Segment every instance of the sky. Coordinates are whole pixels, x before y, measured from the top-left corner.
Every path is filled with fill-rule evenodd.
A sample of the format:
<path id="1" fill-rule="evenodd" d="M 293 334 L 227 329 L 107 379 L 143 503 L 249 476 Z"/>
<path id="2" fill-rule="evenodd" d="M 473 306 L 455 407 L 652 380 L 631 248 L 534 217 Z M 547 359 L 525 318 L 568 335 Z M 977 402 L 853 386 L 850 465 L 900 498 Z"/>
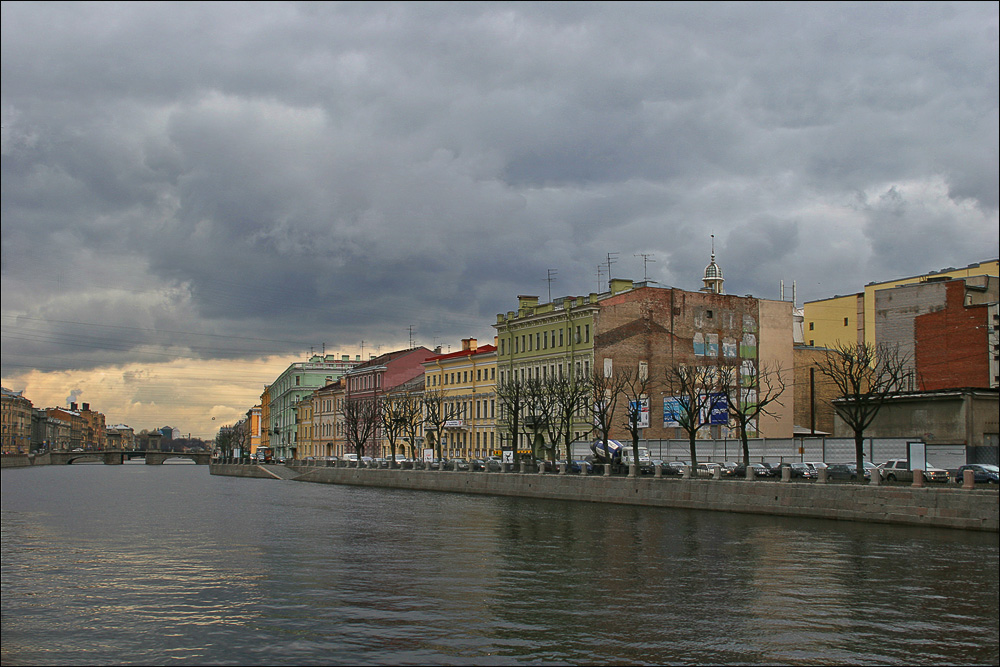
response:
<path id="1" fill-rule="evenodd" d="M 606 289 L 609 257 L 612 275 L 697 291 L 714 245 L 728 293 L 779 299 L 781 280 L 799 302 L 861 291 L 865 284 L 998 258 L 998 221 L 998 3 L 262 3 L 32 3 L 3 1 L 2 11 L 2 202 L 2 383 L 45 408 L 80 401 L 137 430 L 170 425 L 204 439 L 241 417 L 288 364 L 318 352 L 367 356 L 415 345 L 458 349 L 463 337 L 492 341 L 497 314 L 516 308 L 518 294 L 569 296 Z"/>

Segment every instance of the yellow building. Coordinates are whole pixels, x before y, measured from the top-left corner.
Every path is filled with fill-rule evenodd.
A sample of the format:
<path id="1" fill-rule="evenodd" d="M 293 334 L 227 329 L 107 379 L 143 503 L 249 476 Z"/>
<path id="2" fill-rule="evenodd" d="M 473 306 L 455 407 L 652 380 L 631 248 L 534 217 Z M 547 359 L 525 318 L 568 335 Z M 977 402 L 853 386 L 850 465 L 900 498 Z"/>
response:
<path id="1" fill-rule="evenodd" d="M 840 295 L 830 298 L 804 303 L 804 342 L 811 346 L 824 347 L 835 347 L 838 341 L 875 343 L 875 293 L 881 290 L 909 284 L 984 275 L 1000 276 L 1000 259 L 970 265 L 960 269 L 950 268 L 935 272 L 888 281 L 867 284 L 862 292 L 849 295 Z"/>
<path id="2" fill-rule="evenodd" d="M 256 451 L 261 445 L 261 406 L 257 405 L 250 409 L 247 413 L 248 434 L 249 442 L 249 447 L 251 455 L 256 455 Z"/>
<path id="3" fill-rule="evenodd" d="M 499 447 L 495 427 L 495 420 L 497 407 L 495 391 L 497 358 L 497 349 L 495 345 L 478 346 L 477 338 L 462 339 L 462 351 L 429 357 L 423 364 L 425 369 L 425 395 L 440 394 L 444 399 L 447 414 L 452 417 L 445 423 L 442 438 L 442 455 L 446 458 L 481 458 L 498 453 Z"/>
<path id="4" fill-rule="evenodd" d="M 296 419 L 295 450 L 298 458 L 312 457 L 322 455 L 316 451 L 316 446 L 313 439 L 313 393 L 302 397 L 296 405 Z"/>

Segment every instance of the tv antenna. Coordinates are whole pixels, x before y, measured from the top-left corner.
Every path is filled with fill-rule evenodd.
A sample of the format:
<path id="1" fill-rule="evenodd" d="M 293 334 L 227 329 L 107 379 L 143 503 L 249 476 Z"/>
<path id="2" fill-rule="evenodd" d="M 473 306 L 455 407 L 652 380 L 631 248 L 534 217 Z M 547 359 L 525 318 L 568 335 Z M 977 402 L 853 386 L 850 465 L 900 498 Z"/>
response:
<path id="1" fill-rule="evenodd" d="M 546 281 L 548 284 L 548 302 L 551 303 L 552 302 L 551 291 L 551 285 L 555 278 L 554 276 L 557 274 L 557 270 L 553 269 L 547 269 L 547 276 Z"/>
<path id="2" fill-rule="evenodd" d="M 640 253 L 633 256 L 643 257 L 643 269 L 644 267 L 643 280 L 644 282 L 648 281 L 647 267 L 648 263 L 652 262 L 655 263 L 655 259 L 649 259 L 654 255 L 647 253 Z"/>

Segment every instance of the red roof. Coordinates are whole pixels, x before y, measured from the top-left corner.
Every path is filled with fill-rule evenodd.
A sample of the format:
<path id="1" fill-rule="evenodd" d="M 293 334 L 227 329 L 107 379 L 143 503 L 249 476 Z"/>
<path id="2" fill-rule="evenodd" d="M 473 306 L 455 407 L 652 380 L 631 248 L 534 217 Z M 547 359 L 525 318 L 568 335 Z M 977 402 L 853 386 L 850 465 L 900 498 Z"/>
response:
<path id="1" fill-rule="evenodd" d="M 480 354 L 484 354 L 496 351 L 496 346 L 492 345 L 483 345 L 474 350 L 462 350 L 446 354 L 432 356 L 427 358 L 424 363 L 435 361 L 458 358 L 465 356 L 469 357 Z"/>

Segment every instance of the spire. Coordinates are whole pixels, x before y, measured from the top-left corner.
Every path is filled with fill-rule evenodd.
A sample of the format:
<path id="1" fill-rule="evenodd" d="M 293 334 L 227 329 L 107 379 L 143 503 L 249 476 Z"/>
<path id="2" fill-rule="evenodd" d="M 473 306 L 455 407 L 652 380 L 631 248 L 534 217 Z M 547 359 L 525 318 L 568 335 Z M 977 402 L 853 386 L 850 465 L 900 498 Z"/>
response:
<path id="1" fill-rule="evenodd" d="M 711 259 L 710 264 L 706 267 L 703 280 L 704 284 L 703 291 L 719 294 L 723 294 L 723 287 L 724 279 L 722 270 L 716 263 L 715 258 L 716 258 L 714 246 L 714 234 L 711 235 L 712 243 Z"/>

